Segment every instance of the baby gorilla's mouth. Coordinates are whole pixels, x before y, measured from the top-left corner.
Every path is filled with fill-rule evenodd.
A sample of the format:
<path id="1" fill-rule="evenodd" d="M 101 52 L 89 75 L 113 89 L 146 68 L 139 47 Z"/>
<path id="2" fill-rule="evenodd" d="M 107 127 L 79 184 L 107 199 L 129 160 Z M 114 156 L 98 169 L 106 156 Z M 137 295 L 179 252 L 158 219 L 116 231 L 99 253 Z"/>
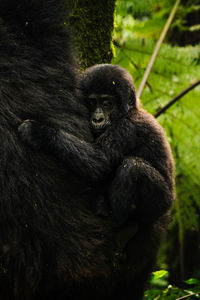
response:
<path id="1" fill-rule="evenodd" d="M 108 122 L 106 122 L 102 124 L 97 124 L 92 122 L 91 126 L 93 131 L 98 132 L 96 133 L 101 133 L 105 131 L 106 129 L 110 124 L 109 120 Z"/>

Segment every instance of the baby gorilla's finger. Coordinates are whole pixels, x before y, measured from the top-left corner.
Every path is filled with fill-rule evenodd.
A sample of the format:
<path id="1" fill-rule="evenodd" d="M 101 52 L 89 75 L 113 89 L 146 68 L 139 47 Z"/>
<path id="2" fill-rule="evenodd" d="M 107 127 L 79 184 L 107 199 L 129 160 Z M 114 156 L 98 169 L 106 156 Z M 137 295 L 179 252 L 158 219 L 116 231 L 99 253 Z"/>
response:
<path id="1" fill-rule="evenodd" d="M 31 135 L 32 127 L 32 122 L 36 122 L 32 120 L 26 120 L 18 127 L 18 131 L 20 138 L 24 141 L 30 140 L 29 139 Z"/>
<path id="2" fill-rule="evenodd" d="M 42 141 L 41 128 L 37 122 L 33 120 L 25 120 L 18 128 L 18 132 L 20 137 L 23 142 L 27 144 L 32 148 L 35 150 L 40 149 L 42 145 Z"/>

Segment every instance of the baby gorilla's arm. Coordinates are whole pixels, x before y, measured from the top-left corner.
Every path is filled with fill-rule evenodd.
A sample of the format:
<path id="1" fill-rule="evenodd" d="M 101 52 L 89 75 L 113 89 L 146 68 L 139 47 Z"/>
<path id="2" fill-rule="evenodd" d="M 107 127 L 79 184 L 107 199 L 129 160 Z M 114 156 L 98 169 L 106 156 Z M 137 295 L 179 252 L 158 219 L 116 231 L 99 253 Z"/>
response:
<path id="1" fill-rule="evenodd" d="M 79 175 L 85 176 L 92 181 L 95 182 L 106 176 L 110 173 L 111 169 L 109 160 L 102 151 L 98 148 L 62 130 L 53 128 L 43 125 L 31 120 L 27 120 L 19 126 L 18 130 L 20 135 L 21 139 L 26 143 L 32 148 L 36 150 L 42 149 L 47 152 L 52 154 L 62 161 L 75 172 Z"/>

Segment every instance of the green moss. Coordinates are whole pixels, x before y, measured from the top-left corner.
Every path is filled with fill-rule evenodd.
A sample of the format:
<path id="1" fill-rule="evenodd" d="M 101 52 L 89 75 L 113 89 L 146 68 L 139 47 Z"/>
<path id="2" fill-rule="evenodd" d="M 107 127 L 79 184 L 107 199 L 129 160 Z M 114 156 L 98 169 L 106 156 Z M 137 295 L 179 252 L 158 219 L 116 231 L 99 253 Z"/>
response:
<path id="1" fill-rule="evenodd" d="M 112 36 L 114 20 L 115 4 L 116 0 L 97 0 L 94 2 L 90 0 L 74 0 L 74 6 L 72 12 L 70 16 L 70 24 L 72 27 L 74 32 L 75 40 L 79 54 L 82 67 L 85 68 L 98 63 L 110 63 L 112 59 L 113 55 Z"/>

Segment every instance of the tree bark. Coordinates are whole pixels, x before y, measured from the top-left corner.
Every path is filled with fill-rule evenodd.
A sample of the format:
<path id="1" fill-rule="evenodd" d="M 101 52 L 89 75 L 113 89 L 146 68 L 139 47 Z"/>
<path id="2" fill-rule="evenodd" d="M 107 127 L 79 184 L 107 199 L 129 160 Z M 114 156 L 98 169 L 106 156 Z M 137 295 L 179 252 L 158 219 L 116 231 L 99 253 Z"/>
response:
<path id="1" fill-rule="evenodd" d="M 114 20 L 115 8 L 116 0 L 74 0 L 69 22 L 72 27 L 74 34 L 75 40 L 75 44 L 77 48 L 79 55 L 82 69 L 84 69 L 95 64 L 102 63 L 110 63 L 112 59 L 113 55 L 112 34 L 114 26 Z"/>

